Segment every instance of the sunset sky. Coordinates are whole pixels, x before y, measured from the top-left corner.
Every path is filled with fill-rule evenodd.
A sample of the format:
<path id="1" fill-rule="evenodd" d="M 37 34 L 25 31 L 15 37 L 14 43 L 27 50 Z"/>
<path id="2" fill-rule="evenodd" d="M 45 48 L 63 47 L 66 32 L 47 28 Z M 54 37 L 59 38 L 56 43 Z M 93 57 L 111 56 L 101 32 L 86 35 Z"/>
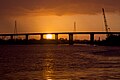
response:
<path id="1" fill-rule="evenodd" d="M 73 31 L 74 21 L 77 23 L 77 31 L 83 31 L 81 32 L 88 31 L 105 31 L 104 26 L 104 22 L 101 8 L 105 8 L 108 24 L 111 29 L 111 31 L 120 31 L 120 0 L 0 0 L 0 33 L 13 33 L 14 31 L 14 21 L 17 20 L 17 25 L 18 33 L 25 32 L 64 32 Z"/>

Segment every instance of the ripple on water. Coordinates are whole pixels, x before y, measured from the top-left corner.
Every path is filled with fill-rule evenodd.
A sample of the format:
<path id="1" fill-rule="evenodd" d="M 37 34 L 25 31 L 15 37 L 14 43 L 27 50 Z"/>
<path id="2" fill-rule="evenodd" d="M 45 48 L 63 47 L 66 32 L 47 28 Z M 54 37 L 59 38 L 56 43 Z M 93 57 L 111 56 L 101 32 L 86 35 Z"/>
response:
<path id="1" fill-rule="evenodd" d="M 66 45 L 62 46 L 58 45 L 47 46 L 41 45 L 27 46 L 23 45 L 25 46 L 8 46 L 0 47 L 0 71 L 1 77 L 0 75 L 0 80 L 109 80 L 107 79 L 114 80 L 119 80 L 120 78 L 120 57 L 118 56 L 108 56 L 108 53 L 109 52 L 113 53 L 115 50 L 120 50 L 112 47 L 111 49 L 107 47 L 104 47 L 104 49 L 98 46 L 97 47 L 91 46 L 93 47 L 87 46 L 70 46 Z M 102 55 L 100 55 L 104 53 L 104 51 L 107 56 Z M 116 51 L 117 52 L 120 54 L 119 51 Z M 5 49 L 6 47 L 6 51 Z"/>

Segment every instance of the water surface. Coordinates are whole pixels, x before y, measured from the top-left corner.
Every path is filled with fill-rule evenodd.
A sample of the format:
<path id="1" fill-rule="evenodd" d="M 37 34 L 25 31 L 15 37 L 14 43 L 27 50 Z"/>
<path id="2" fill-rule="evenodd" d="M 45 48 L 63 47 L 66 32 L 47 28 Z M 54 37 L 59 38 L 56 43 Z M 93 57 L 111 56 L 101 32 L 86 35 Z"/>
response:
<path id="1" fill-rule="evenodd" d="M 120 80 L 120 47 L 109 47 L 102 46 L 82 45 L 37 45 L 0 45 L 0 80 Z"/>

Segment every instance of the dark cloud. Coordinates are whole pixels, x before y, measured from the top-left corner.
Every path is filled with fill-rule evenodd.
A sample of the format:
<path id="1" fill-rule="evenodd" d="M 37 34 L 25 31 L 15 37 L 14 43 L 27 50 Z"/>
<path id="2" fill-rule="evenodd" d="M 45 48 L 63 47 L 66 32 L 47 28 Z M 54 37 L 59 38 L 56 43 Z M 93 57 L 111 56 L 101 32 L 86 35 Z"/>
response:
<path id="1" fill-rule="evenodd" d="M 52 15 L 50 14 L 60 15 L 77 14 L 96 14 L 101 12 L 101 8 L 103 7 L 107 9 L 108 12 L 120 12 L 120 0 L 0 0 L 0 15 L 5 16 L 12 16 L 27 15 L 25 14 L 29 15 L 33 14 L 34 15 Z"/>

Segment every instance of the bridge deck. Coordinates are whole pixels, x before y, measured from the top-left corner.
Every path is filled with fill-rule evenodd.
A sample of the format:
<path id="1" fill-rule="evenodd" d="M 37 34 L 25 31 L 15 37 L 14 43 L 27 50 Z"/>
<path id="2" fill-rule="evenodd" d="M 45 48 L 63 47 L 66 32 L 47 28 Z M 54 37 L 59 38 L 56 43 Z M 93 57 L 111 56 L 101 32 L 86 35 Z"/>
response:
<path id="1" fill-rule="evenodd" d="M 4 36 L 17 35 L 35 35 L 48 34 L 120 34 L 120 32 L 52 32 L 54 33 L 51 32 L 49 33 L 21 33 L 15 34 L 9 33 L 11 34 L 7 33 L 2 34 L 4 33 L 0 34 L 0 36 Z"/>
<path id="2" fill-rule="evenodd" d="M 0 34 L 0 36 L 10 36 L 11 38 L 9 39 L 13 40 L 14 38 L 14 36 L 20 36 L 21 35 L 26 36 L 26 41 L 30 40 L 29 39 L 29 36 L 32 35 L 40 35 L 41 36 L 40 40 L 43 41 L 43 35 L 46 34 L 55 34 L 55 39 L 57 43 L 58 39 L 58 35 L 61 34 L 68 34 L 69 36 L 69 44 L 73 44 L 74 43 L 73 38 L 74 36 L 72 35 L 77 34 L 89 34 L 90 36 L 90 41 L 92 45 L 94 42 L 94 35 L 97 34 L 119 34 L 120 36 L 120 32 L 55 32 L 53 33 L 25 33 L 11 34 Z"/>

